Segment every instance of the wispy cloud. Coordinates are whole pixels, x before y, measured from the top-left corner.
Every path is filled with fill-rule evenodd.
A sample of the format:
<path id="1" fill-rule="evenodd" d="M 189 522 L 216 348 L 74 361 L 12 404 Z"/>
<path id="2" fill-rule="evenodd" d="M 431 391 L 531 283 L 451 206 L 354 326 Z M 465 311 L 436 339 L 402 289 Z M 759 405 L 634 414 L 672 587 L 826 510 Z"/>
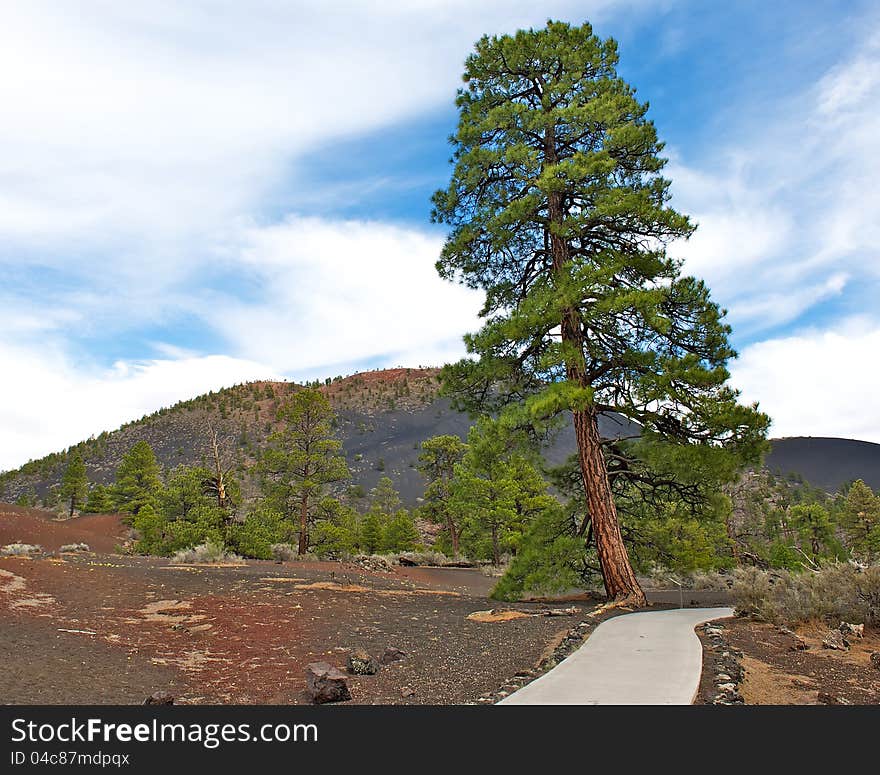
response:
<path id="1" fill-rule="evenodd" d="M 674 150 L 669 167 L 676 204 L 692 214 L 700 227 L 691 241 L 678 247 L 689 271 L 706 278 L 722 304 L 730 309 L 733 324 L 750 339 L 799 318 L 816 305 L 839 294 L 848 282 L 863 292 L 868 287 L 877 288 L 880 266 L 877 256 L 880 243 L 880 191 L 874 182 L 880 178 L 880 113 L 875 109 L 880 99 L 880 34 L 870 32 L 860 49 L 826 73 L 818 82 L 779 99 L 758 122 L 741 128 L 741 144 L 720 148 L 712 159 L 687 160 L 683 149 Z"/>

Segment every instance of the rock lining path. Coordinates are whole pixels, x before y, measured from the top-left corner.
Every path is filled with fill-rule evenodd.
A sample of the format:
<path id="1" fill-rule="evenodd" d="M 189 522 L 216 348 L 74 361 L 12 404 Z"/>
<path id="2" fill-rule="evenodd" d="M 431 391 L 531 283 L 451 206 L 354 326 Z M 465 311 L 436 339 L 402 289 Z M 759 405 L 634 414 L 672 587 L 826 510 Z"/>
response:
<path id="1" fill-rule="evenodd" d="M 702 646 L 693 628 L 704 622 L 733 616 L 732 608 L 693 608 L 658 611 L 646 611 L 618 616 L 602 622 L 580 648 L 547 673 L 505 698 L 498 704 L 517 705 L 691 705 L 697 693 L 702 670 Z"/>

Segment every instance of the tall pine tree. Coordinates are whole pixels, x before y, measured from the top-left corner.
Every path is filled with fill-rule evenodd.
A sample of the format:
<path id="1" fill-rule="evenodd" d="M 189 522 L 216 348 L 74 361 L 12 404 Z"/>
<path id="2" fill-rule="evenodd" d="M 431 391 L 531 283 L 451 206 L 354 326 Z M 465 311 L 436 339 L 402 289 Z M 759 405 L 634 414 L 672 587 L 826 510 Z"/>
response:
<path id="1" fill-rule="evenodd" d="M 348 479 L 350 475 L 342 451 L 341 442 L 335 438 L 332 423 L 334 414 L 326 397 L 316 388 L 303 388 L 295 393 L 278 410 L 277 417 L 283 427 L 269 437 L 269 447 L 264 454 L 260 466 L 263 479 L 263 488 L 269 505 L 285 517 L 297 523 L 299 532 L 298 554 L 306 555 L 309 545 L 309 526 L 320 516 L 322 499 L 328 495 L 331 486 Z"/>
<path id="2" fill-rule="evenodd" d="M 460 550 L 459 539 L 460 528 L 454 510 L 450 507 L 451 495 L 451 484 L 456 464 L 460 462 L 467 450 L 467 446 L 457 435 L 437 435 L 422 442 L 418 468 L 427 480 L 424 498 L 423 512 L 434 522 L 443 525 L 448 533 L 454 558 L 457 558 Z"/>
<path id="3" fill-rule="evenodd" d="M 703 282 L 681 275 L 681 264 L 666 252 L 670 242 L 690 236 L 694 224 L 669 206 L 669 181 L 663 178 L 662 145 L 632 87 L 618 76 L 616 42 L 595 37 L 590 27 L 548 21 L 546 28 L 481 39 L 465 63 L 465 87 L 458 93 L 459 123 L 452 140 L 454 168 L 449 186 L 435 193 L 433 219 L 451 227 L 437 267 L 442 277 L 486 290 L 482 330 L 465 338 L 468 351 L 475 357 L 446 368 L 443 381 L 461 407 L 517 413 L 523 422 L 544 422 L 571 411 L 586 506 L 580 533 L 595 543 L 608 598 L 640 604 L 646 601 L 632 569 L 622 535 L 608 469 L 611 458 L 597 426 L 600 414 L 616 412 L 641 425 L 643 436 L 663 443 L 723 446 L 750 460 L 759 457 L 769 420 L 754 407 L 739 406 L 737 393 L 726 385 L 728 359 L 736 355 L 728 342 L 729 329 Z"/>

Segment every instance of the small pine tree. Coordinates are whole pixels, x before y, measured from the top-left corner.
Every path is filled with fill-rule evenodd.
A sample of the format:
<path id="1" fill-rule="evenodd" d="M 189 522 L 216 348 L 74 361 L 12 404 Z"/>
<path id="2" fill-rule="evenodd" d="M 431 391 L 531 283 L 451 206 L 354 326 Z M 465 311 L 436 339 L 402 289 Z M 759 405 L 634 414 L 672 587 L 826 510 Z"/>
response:
<path id="1" fill-rule="evenodd" d="M 801 504 L 791 507 L 789 514 L 791 524 L 808 548 L 814 561 L 827 552 L 834 539 L 834 524 L 826 509 L 819 504 Z"/>
<path id="2" fill-rule="evenodd" d="M 146 505 L 150 505 L 153 509 L 157 508 L 158 497 L 162 488 L 161 471 L 152 448 L 146 441 L 138 441 L 123 458 L 117 470 L 114 492 L 116 505 L 119 511 L 135 515 Z"/>
<path id="3" fill-rule="evenodd" d="M 361 523 L 360 538 L 360 545 L 362 550 L 367 554 L 373 554 L 379 551 L 383 545 L 383 527 L 379 514 L 375 512 L 369 512 L 363 519 Z"/>
<path id="4" fill-rule="evenodd" d="M 370 511 L 374 512 L 387 518 L 396 513 L 402 506 L 399 494 L 393 485 L 392 481 L 389 477 L 385 476 L 379 480 L 376 487 L 370 492 Z"/>
<path id="5" fill-rule="evenodd" d="M 869 549 L 869 540 L 875 528 L 880 526 L 880 500 L 863 480 L 858 479 L 852 485 L 847 493 L 841 517 L 841 521 L 850 547 L 858 552 L 863 552 Z"/>
<path id="6" fill-rule="evenodd" d="M 84 502 L 88 494 L 88 480 L 85 466 L 79 453 L 73 453 L 63 475 L 60 492 L 60 498 L 68 509 L 68 516 L 72 517 L 74 513 Z"/>
<path id="7" fill-rule="evenodd" d="M 303 555 L 309 550 L 309 527 L 321 517 L 322 503 L 332 488 L 336 488 L 350 476 L 342 450 L 341 442 L 335 438 L 332 422 L 335 415 L 326 397 L 318 390 L 311 388 L 297 391 L 279 409 L 276 416 L 282 427 L 269 437 L 269 446 L 262 458 L 260 465 L 263 491 L 270 506 L 286 518 L 299 524 L 298 554 Z"/>
<path id="8" fill-rule="evenodd" d="M 89 492 L 83 511 L 87 513 L 109 513 L 114 511 L 114 504 L 112 494 L 109 488 L 103 485 L 95 485 Z"/>
<path id="9" fill-rule="evenodd" d="M 31 487 L 25 492 L 20 494 L 15 501 L 15 505 L 23 507 L 35 507 L 37 503 L 37 496 L 33 487 Z"/>
<path id="10" fill-rule="evenodd" d="M 457 558 L 459 551 L 459 527 L 456 521 L 456 515 L 450 507 L 451 491 L 451 482 L 453 478 L 455 465 L 460 462 L 467 449 L 467 445 L 456 435 L 439 435 L 422 442 L 418 468 L 425 477 L 428 483 L 425 491 L 423 512 L 434 522 L 444 525 L 449 535 L 453 556 Z"/>
<path id="11" fill-rule="evenodd" d="M 414 521 L 407 509 L 400 509 L 389 521 L 383 537 L 383 547 L 385 551 L 394 552 L 412 551 L 416 549 L 419 543 L 420 537 Z"/>

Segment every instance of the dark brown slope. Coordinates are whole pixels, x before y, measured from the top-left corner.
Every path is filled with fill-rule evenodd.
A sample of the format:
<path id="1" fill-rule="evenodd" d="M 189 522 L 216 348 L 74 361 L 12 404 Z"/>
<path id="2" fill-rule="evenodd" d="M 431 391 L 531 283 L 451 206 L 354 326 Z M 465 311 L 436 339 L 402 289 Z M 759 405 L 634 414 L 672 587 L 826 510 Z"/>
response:
<path id="1" fill-rule="evenodd" d="M 392 478 L 405 504 L 413 507 L 424 492 L 424 481 L 417 469 L 420 443 L 435 434 L 453 434 L 465 439 L 471 422 L 468 417 L 451 409 L 449 401 L 438 396 L 437 369 L 405 369 L 401 368 L 362 373 L 320 386 L 337 412 L 337 429 L 353 475 L 352 482 L 368 493 L 383 475 Z M 289 383 L 254 382 L 211 393 L 163 410 L 76 446 L 84 458 L 91 483 L 109 484 L 124 454 L 138 441 L 148 441 L 166 471 L 180 465 L 204 464 L 210 462 L 208 423 L 218 428 L 223 444 L 224 458 L 248 471 L 276 426 L 275 415 L 279 404 L 300 387 Z M 41 498 L 53 498 L 67 462 L 68 451 L 29 463 L 17 471 L 2 475 L 0 498 L 11 502 L 31 489 Z M 564 430 L 547 456 L 552 463 L 559 463 L 575 449 L 571 430 Z M 633 431 L 628 423 L 606 419 L 599 425 L 605 436 L 629 435 Z M 255 484 L 244 474 L 245 491 L 254 493 Z"/>
<path id="2" fill-rule="evenodd" d="M 790 437 L 772 440 L 771 452 L 766 456 L 765 467 L 773 473 L 783 476 L 795 475 L 815 486 L 835 493 L 843 484 L 860 478 L 875 490 L 880 489 L 880 444 L 850 439 L 819 437 Z"/>

